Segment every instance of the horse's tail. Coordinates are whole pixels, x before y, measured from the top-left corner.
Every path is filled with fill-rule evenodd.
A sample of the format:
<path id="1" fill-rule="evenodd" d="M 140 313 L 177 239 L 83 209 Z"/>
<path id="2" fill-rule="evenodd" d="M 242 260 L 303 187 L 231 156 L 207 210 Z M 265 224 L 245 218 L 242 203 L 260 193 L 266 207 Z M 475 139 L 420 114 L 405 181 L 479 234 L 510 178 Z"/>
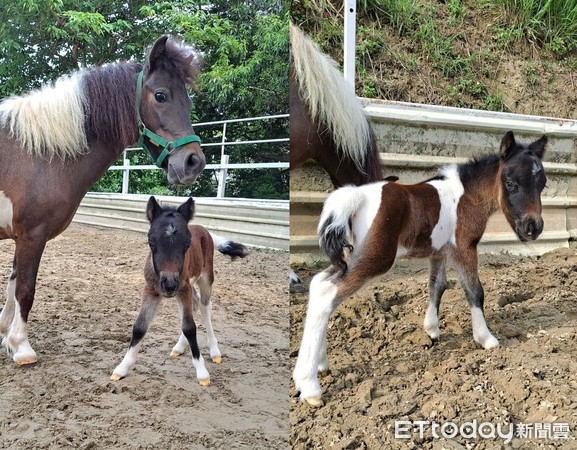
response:
<path id="1" fill-rule="evenodd" d="M 213 240 L 214 246 L 216 250 L 223 254 L 231 257 L 231 260 L 235 260 L 237 258 L 243 258 L 248 255 L 248 250 L 243 244 L 235 242 L 221 236 L 215 234 L 211 232 L 210 234 Z"/>
<path id="2" fill-rule="evenodd" d="M 367 173 L 367 163 L 373 162 L 368 160 L 372 153 L 378 155 L 370 126 L 361 103 L 356 96 L 353 89 L 346 83 L 335 61 L 327 55 L 321 52 L 318 46 L 297 26 L 291 23 L 290 28 L 291 55 L 295 73 L 295 77 L 298 82 L 300 97 L 307 106 L 311 117 L 316 122 L 326 126 L 335 144 L 342 156 L 351 159 L 360 172 Z M 376 166 L 380 172 L 380 160 Z M 378 181 L 379 177 L 368 181 Z"/>
<path id="3" fill-rule="evenodd" d="M 353 186 L 346 186 L 335 191 L 327 198 L 324 204 L 319 223 L 318 230 L 320 247 L 326 254 L 333 265 L 340 269 L 343 273 L 347 271 L 347 262 L 348 256 L 354 249 L 354 242 L 352 230 L 352 218 L 357 211 L 363 206 L 366 198 L 361 190 Z"/>

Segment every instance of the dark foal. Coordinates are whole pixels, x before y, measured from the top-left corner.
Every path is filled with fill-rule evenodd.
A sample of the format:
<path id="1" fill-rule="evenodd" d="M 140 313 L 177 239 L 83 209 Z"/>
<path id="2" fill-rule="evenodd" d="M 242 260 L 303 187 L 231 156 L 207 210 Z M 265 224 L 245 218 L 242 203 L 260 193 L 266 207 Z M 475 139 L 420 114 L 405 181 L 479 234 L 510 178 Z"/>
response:
<path id="1" fill-rule="evenodd" d="M 213 235 L 201 225 L 187 225 L 194 215 L 194 202 L 191 198 L 177 208 L 163 207 L 157 203 L 156 198 L 150 197 L 147 207 L 147 217 L 151 225 L 148 235 L 150 251 L 145 264 L 145 284 L 140 312 L 133 326 L 132 337 L 128 351 L 123 360 L 114 370 L 110 380 L 116 381 L 126 376 L 128 372 L 135 364 L 141 341 L 148 329 L 162 298 L 176 297 L 182 318 L 182 333 L 170 356 L 176 357 L 184 353 L 187 343 L 190 345 L 193 363 L 199 383 L 204 386 L 210 385 L 210 378 L 198 346 L 193 312 L 199 307 L 203 315 L 210 355 L 215 363 L 221 363 L 221 355 L 211 322 L 211 296 L 214 279 L 213 262 L 214 248 L 234 259 L 237 257 L 244 258 L 248 253 L 243 245 Z"/>
<path id="2" fill-rule="evenodd" d="M 118 158 L 125 148 L 141 140 L 159 166 L 164 169 L 171 184 L 185 185 L 192 184 L 205 166 L 205 158 L 190 121 L 191 105 L 186 86 L 194 84 L 199 71 L 199 57 L 193 50 L 163 36 L 155 42 L 142 65 L 132 62 L 121 62 L 83 69 L 23 96 L 10 97 L 0 103 L 0 239 L 14 239 L 15 245 L 12 273 L 8 283 L 6 303 L 0 315 L 0 337 L 4 336 L 3 343 L 17 365 L 34 364 L 38 357 L 29 342 L 27 324 L 35 295 L 36 279 L 41 258 L 47 241 L 57 236 L 67 228 L 86 192 Z"/>
<path id="3" fill-rule="evenodd" d="M 446 261 L 451 260 L 459 271 L 461 283 L 470 307 L 474 340 L 487 350 L 500 345 L 486 325 L 483 311 L 484 293 L 478 274 L 477 246 L 483 234 L 490 215 L 500 208 L 518 237 L 522 242 L 537 239 L 543 229 L 541 193 L 547 183 L 542 163 L 547 140 L 546 136 L 528 145 L 517 143 L 511 131 L 502 138 L 499 154 L 472 160 L 464 164 L 442 167 L 435 178 L 415 185 L 404 185 L 393 182 L 381 182 L 358 187 L 344 187 L 333 192 L 325 202 L 319 225 L 320 244 L 332 263 L 330 267 L 314 277 L 310 285 L 310 296 L 302 340 L 293 376 L 296 388 L 303 399 L 314 405 L 321 404 L 321 391 L 317 373 L 328 369 L 326 350 L 326 329 L 330 315 L 340 304 L 369 280 L 388 271 L 397 257 L 429 257 L 431 262 L 429 288 L 430 300 L 424 322 L 424 329 L 434 341 L 439 337 L 438 312 L 441 298 L 446 288 Z"/>

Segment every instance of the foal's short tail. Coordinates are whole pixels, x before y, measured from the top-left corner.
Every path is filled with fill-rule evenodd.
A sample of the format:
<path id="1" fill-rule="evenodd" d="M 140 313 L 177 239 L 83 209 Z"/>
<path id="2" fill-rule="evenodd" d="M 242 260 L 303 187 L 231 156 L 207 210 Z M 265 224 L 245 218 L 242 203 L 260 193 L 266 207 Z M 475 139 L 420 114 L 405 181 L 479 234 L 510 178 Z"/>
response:
<path id="1" fill-rule="evenodd" d="M 346 186 L 335 191 L 327 198 L 324 204 L 319 223 L 318 230 L 319 240 L 321 249 L 326 253 L 333 265 L 340 269 L 343 273 L 347 271 L 347 250 L 349 254 L 353 251 L 354 240 L 351 225 L 351 217 L 364 205 L 365 197 L 361 190 L 353 186 Z"/>
<path id="2" fill-rule="evenodd" d="M 232 241 L 220 236 L 213 233 L 210 233 L 213 240 L 214 246 L 220 253 L 230 256 L 232 261 L 238 258 L 243 258 L 248 255 L 248 250 L 243 244 Z"/>

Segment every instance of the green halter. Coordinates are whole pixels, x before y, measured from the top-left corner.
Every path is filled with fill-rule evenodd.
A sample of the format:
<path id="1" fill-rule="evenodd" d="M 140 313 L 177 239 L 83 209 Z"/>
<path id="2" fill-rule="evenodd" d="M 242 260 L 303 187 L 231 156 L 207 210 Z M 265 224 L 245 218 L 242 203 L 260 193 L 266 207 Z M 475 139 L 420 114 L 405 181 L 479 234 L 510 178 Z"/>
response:
<path id="1" fill-rule="evenodd" d="M 166 158 L 178 148 L 192 142 L 202 143 L 198 135 L 189 135 L 172 142 L 170 142 L 160 136 L 147 128 L 143 122 L 140 115 L 140 106 L 142 94 L 143 82 L 143 71 L 141 71 L 138 76 L 136 91 L 136 106 L 139 135 L 138 144 L 147 150 L 153 159 L 154 158 L 152 153 L 144 141 L 145 137 L 149 139 L 149 143 L 157 147 L 162 150 L 157 158 L 155 162 L 156 166 L 160 168 Z"/>

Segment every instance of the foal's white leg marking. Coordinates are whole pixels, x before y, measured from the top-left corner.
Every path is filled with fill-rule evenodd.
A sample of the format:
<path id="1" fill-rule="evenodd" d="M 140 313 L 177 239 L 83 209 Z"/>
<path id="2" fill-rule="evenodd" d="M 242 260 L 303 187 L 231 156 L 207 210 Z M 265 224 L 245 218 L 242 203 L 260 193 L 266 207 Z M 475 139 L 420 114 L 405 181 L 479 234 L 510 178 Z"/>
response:
<path id="1" fill-rule="evenodd" d="M 175 358 L 178 357 L 184 353 L 188 345 L 188 341 L 185 336 L 184 333 L 181 332 L 180 336 L 177 343 L 175 345 L 172 350 L 170 354 L 170 356 Z"/>
<path id="2" fill-rule="evenodd" d="M 3 191 L 0 191 L 0 229 L 11 230 L 12 226 L 13 214 L 13 210 L 12 203 L 9 198 L 5 195 Z"/>
<path id="3" fill-rule="evenodd" d="M 204 321 L 207 337 L 207 343 L 209 351 L 212 361 L 218 364 L 222 363 L 222 358 L 221 353 L 219 349 L 217 340 L 212 326 L 211 319 L 211 315 L 212 303 L 209 301 L 208 305 L 204 305 L 203 302 L 200 302 L 200 308 Z"/>
<path id="4" fill-rule="evenodd" d="M 322 405 L 321 396 L 321 390 L 318 378 L 318 370 L 321 348 L 323 344 L 329 318 L 334 308 L 333 303 L 338 288 L 328 279 L 329 272 L 324 271 L 313 277 L 310 286 L 310 295 L 301 344 L 293 375 L 296 390 L 300 392 L 301 399 L 314 406 Z"/>
<path id="5" fill-rule="evenodd" d="M 424 321 L 424 328 L 427 333 L 431 339 L 435 340 L 439 338 L 440 332 L 438 320 L 438 314 L 437 307 L 430 302 L 428 307 Z"/>
<path id="6" fill-rule="evenodd" d="M 134 366 L 136 362 L 138 353 L 140 349 L 142 340 L 135 347 L 130 347 L 123 359 L 121 363 L 115 368 L 111 377 L 111 381 L 117 381 L 125 377 L 128 373 Z"/>
<path id="7" fill-rule="evenodd" d="M 192 364 L 196 370 L 196 375 L 200 385 L 205 386 L 210 386 L 210 376 L 204 364 L 204 360 L 202 356 L 203 355 L 199 355 L 199 359 L 197 361 L 193 356 L 192 360 Z"/>
<path id="8" fill-rule="evenodd" d="M 482 308 L 472 306 L 471 309 L 473 336 L 475 341 L 480 344 L 483 348 L 488 349 L 497 348 L 499 344 L 498 340 L 491 334 L 486 324 Z"/>
<path id="9" fill-rule="evenodd" d="M 14 316 L 7 336 L 5 341 L 8 351 L 12 353 L 14 362 L 19 365 L 23 365 L 32 364 L 37 362 L 37 356 L 35 352 L 32 348 L 28 340 L 27 329 L 27 324 L 22 318 L 20 312 L 20 305 L 16 300 L 14 303 Z"/>
<path id="10" fill-rule="evenodd" d="M 442 180 L 434 180 L 427 182 L 437 189 L 441 206 L 438 221 L 433 230 L 431 236 L 432 247 L 437 250 L 450 243 L 456 246 L 457 208 L 461 197 L 464 193 L 464 188 L 460 179 L 457 166 L 451 165 L 442 168 L 438 173 L 446 178 Z"/>
<path id="11" fill-rule="evenodd" d="M 326 333 L 322 341 L 319 353 L 318 372 L 324 372 L 328 371 L 329 367 L 329 363 L 327 354 L 327 350 Z"/>
<path id="12" fill-rule="evenodd" d="M 5 336 L 14 317 L 14 310 L 16 301 L 15 294 L 16 283 L 16 279 L 10 279 L 8 282 L 6 292 L 6 302 L 4 307 L 0 313 L 0 336 Z"/>

